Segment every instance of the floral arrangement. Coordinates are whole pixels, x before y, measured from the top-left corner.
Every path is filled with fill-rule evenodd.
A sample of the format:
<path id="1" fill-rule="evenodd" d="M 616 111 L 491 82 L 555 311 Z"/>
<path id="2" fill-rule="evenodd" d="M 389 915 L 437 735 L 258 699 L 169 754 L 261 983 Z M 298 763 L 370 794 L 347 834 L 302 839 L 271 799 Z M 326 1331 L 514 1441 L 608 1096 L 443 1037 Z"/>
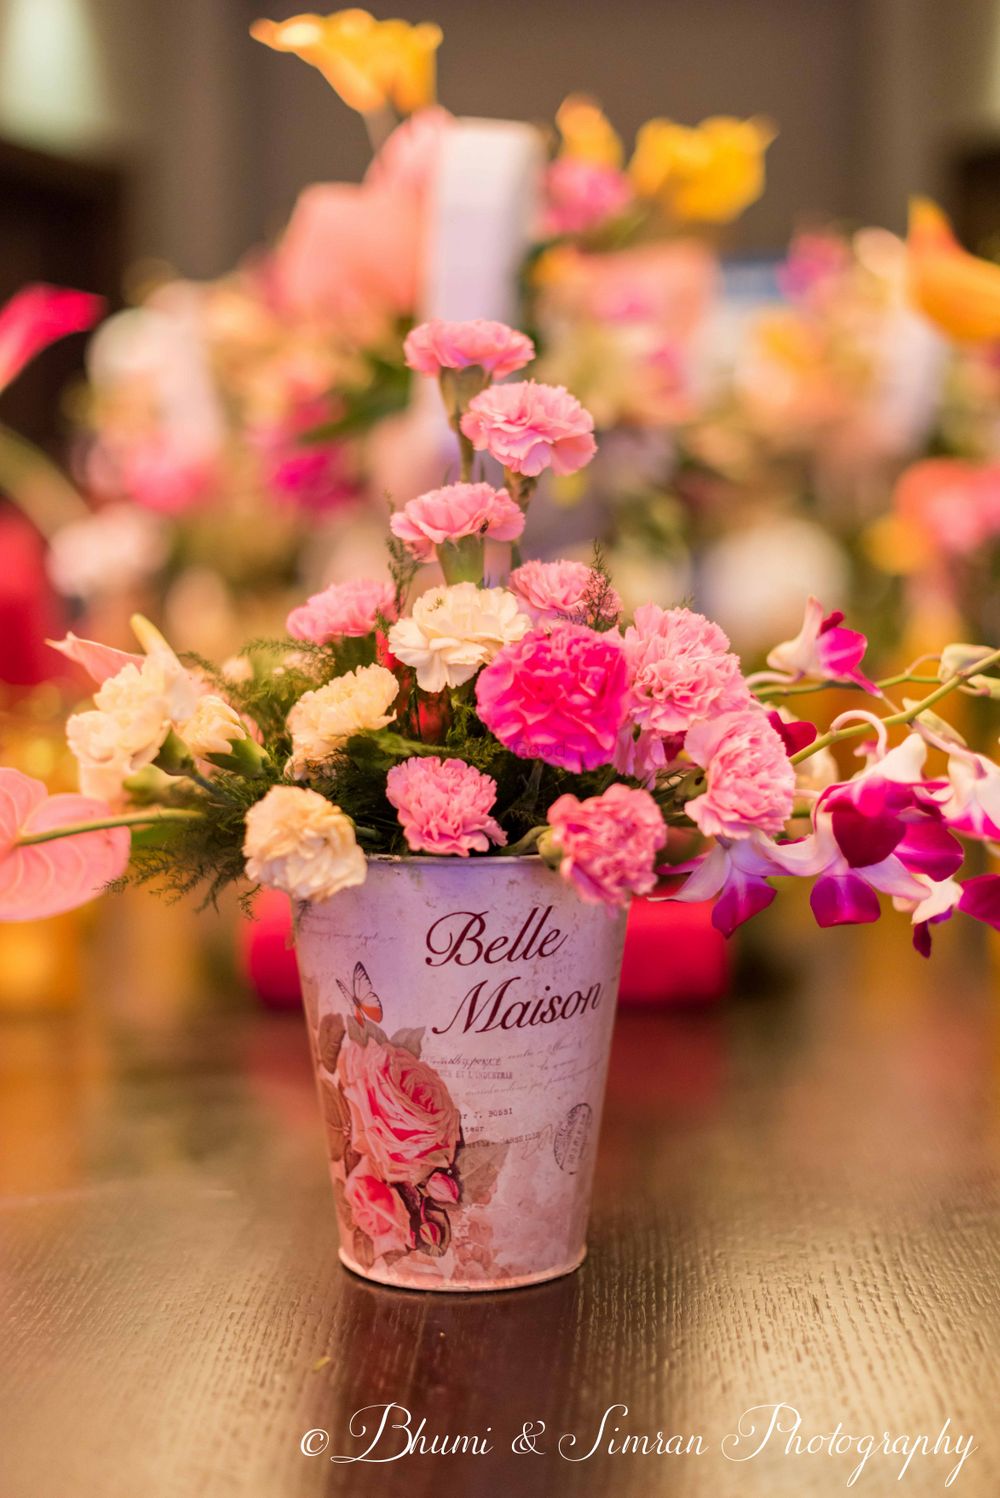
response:
<path id="1" fill-rule="evenodd" d="M 438 381 L 458 439 L 460 478 L 409 502 L 391 516 L 394 585 L 361 581 L 331 587 L 291 612 L 286 641 L 252 643 L 225 671 L 177 654 L 145 619 L 133 621 L 143 653 L 130 656 L 69 635 L 58 647 L 99 682 L 93 706 L 70 717 L 66 737 L 80 769 L 80 795 L 47 797 L 40 784 L 11 769 L 0 772 L 0 915 L 11 920 L 67 909 L 125 873 L 133 829 L 132 877 L 187 891 L 206 879 L 208 898 L 241 876 L 311 903 L 363 882 L 372 856 L 458 857 L 540 855 L 589 902 L 613 909 L 655 888 L 674 830 L 701 836 L 708 848 L 672 870 L 686 877 L 676 899 L 717 898 L 714 921 L 727 934 L 774 899 L 776 877 L 810 878 L 812 907 L 820 926 L 876 920 L 881 892 L 911 916 L 918 950 L 929 951 L 931 926 L 957 912 L 1000 927 L 1000 874 L 958 871 L 1000 841 L 1000 766 L 970 748 L 935 710 L 952 693 L 1000 697 L 1000 651 L 983 646 L 949 646 L 931 673 L 925 664 L 878 682 L 864 668 L 865 638 L 811 599 L 799 635 L 772 650 L 766 671 L 747 677 L 719 626 L 689 608 L 644 604 L 628 623 L 602 563 L 520 562 L 517 547 L 533 485 L 546 469 L 574 473 L 595 455 L 591 417 L 567 390 L 521 377 L 496 384 L 494 372 L 523 377 L 531 341 L 501 324 L 421 326 L 407 343 L 410 364 Z M 868 705 L 839 712 L 825 730 L 790 716 L 787 705 L 831 685 L 863 694 Z M 842 774 L 831 749 L 860 740 L 861 766 Z M 486 476 L 485 458 L 502 470 L 502 487 Z M 923 685 L 933 688 L 920 698 L 892 695 Z"/>

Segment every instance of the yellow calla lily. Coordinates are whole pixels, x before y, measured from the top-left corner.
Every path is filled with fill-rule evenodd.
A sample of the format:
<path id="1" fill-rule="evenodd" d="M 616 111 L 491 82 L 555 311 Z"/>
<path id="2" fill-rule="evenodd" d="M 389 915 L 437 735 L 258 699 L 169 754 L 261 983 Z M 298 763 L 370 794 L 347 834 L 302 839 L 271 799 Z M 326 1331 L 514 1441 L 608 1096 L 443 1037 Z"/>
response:
<path id="1" fill-rule="evenodd" d="M 559 155 L 589 162 L 595 165 L 617 167 L 621 166 L 623 159 L 622 141 L 597 103 L 584 95 L 572 94 L 565 99 L 556 113 L 556 123 L 562 139 Z"/>
<path id="2" fill-rule="evenodd" d="M 1000 265 L 976 257 L 964 250 L 956 239 L 946 216 L 931 200 L 917 197 L 910 201 L 907 265 L 909 295 L 913 304 L 950 337 L 958 341 L 977 343 L 1000 340 Z"/>
<path id="3" fill-rule="evenodd" d="M 361 9 L 348 9 L 324 17 L 305 13 L 281 22 L 258 20 L 251 28 L 252 37 L 275 50 L 292 53 L 318 69 L 348 106 L 367 116 L 390 105 L 406 115 L 435 101 L 435 54 L 442 40 L 441 28 L 431 23 L 412 24 L 402 20 L 380 21 Z"/>
<path id="4" fill-rule="evenodd" d="M 659 199 L 672 217 L 680 222 L 721 223 L 731 221 L 760 196 L 764 187 L 764 152 L 777 133 L 768 121 L 757 118 L 742 120 L 729 117 L 712 117 L 695 127 L 686 127 L 665 119 L 652 119 L 640 128 L 628 173 L 639 196 Z"/>

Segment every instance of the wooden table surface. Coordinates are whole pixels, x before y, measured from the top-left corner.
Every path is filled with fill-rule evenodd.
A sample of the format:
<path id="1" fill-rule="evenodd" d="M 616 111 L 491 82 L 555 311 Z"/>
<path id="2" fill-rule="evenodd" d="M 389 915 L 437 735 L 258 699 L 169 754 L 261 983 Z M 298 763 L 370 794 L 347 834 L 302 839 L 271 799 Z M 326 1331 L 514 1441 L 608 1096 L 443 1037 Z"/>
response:
<path id="1" fill-rule="evenodd" d="M 78 1015 L 9 1021 L 0 1026 L 0 1297 L 0 1493 L 3 1498 L 258 1498 L 620 1495 L 624 1498 L 801 1498 L 845 1492 L 859 1454 L 787 1453 L 776 1435 L 749 1461 L 753 1438 L 723 1447 L 750 1407 L 786 1403 L 799 1411 L 801 1440 L 831 1432 L 937 1438 L 971 1434 L 976 1444 L 950 1490 L 977 1498 L 1000 1493 L 1000 1340 L 997 1303 L 1000 1137 L 996 995 L 983 953 L 946 955 L 938 969 L 844 931 L 807 950 L 799 978 L 706 1013 L 623 1013 L 618 1027 L 598 1169 L 589 1260 L 566 1280 L 505 1294 L 447 1297 L 388 1291 L 352 1278 L 336 1262 L 334 1222 L 301 1022 L 207 1003 L 155 1018 L 94 1001 Z M 349 1432 L 355 1411 L 396 1402 L 431 1436 L 482 1436 L 494 1449 L 479 1455 L 414 1454 L 379 1466 L 331 1462 L 366 1447 Z M 852 1491 L 867 1495 L 940 1493 L 958 1457 L 917 1454 L 900 1482 L 901 1455 L 872 1454 Z M 609 1438 L 701 1435 L 703 1454 L 609 1453 Z M 527 1421 L 544 1430 L 533 1453 L 510 1449 Z M 299 1444 L 307 1431 L 328 1432 L 327 1450 L 305 1456 Z M 582 1461 L 612 1405 L 601 1448 Z"/>

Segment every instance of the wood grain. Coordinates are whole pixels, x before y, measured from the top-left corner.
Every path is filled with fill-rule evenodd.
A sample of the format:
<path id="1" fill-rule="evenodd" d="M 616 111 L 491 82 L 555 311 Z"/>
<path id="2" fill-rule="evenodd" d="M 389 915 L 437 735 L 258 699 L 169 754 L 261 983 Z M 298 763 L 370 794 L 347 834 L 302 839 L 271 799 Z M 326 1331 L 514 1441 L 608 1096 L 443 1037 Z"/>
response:
<path id="1" fill-rule="evenodd" d="M 590 1256 L 580 1273 L 549 1285 L 491 1296 L 437 1297 L 372 1288 L 341 1270 L 303 1031 L 298 1021 L 206 1009 L 172 1023 L 95 1016 L 6 1025 L 0 1033 L 2 1348 L 0 1352 L 0 1490 L 5 1498 L 300 1498 L 618 1495 L 623 1498 L 802 1498 L 846 1492 L 849 1457 L 763 1455 L 744 1466 L 725 1461 L 718 1444 L 748 1406 L 785 1399 L 802 1411 L 805 1432 L 937 1433 L 946 1418 L 978 1443 L 951 1491 L 978 1498 L 1000 1491 L 997 1275 L 1000 1143 L 995 1000 L 982 958 L 946 961 L 933 973 L 902 952 L 872 961 L 851 934 L 834 933 L 802 967 L 808 979 L 708 1014 L 624 1014 L 618 1027 L 598 1173 Z M 436 1433 L 491 1435 L 488 1456 L 415 1456 L 381 1467 L 340 1466 L 298 1450 L 306 1429 L 328 1429 L 334 1451 L 358 1450 L 347 1429 L 355 1410 L 395 1400 Z M 601 1455 L 573 1464 L 555 1452 L 555 1436 L 574 1431 L 586 1450 L 607 1406 L 627 1404 L 622 1431 L 703 1433 L 704 1456 Z M 854 1491 L 869 1495 L 942 1493 L 950 1461 L 928 1456 L 897 1483 L 898 1460 L 873 1457 Z M 545 1421 L 544 1456 L 509 1451 L 524 1421 Z"/>

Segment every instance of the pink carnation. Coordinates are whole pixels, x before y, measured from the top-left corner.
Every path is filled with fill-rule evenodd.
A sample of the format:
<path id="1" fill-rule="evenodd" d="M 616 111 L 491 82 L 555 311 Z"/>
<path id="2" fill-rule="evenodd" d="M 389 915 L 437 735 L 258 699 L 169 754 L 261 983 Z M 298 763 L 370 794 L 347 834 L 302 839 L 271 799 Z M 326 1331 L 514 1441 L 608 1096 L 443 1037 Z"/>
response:
<path id="1" fill-rule="evenodd" d="M 487 535 L 498 541 L 513 541 L 523 533 L 525 521 L 521 509 L 505 490 L 494 490 L 489 484 L 458 482 L 420 495 L 391 516 L 390 527 L 394 535 L 405 543 L 413 556 L 424 563 L 433 560 L 436 546 L 472 535 Z"/>
<path id="2" fill-rule="evenodd" d="M 421 374 L 438 377 L 443 369 L 463 369 L 470 366 L 479 366 L 495 379 L 501 379 L 522 368 L 534 358 L 535 351 L 532 339 L 502 323 L 483 319 L 455 322 L 433 319 L 412 330 L 405 340 L 404 353 L 407 366 Z"/>
<path id="3" fill-rule="evenodd" d="M 395 807 L 409 847 L 414 852 L 467 857 L 471 851 L 486 852 L 491 842 L 503 846 L 507 836 L 490 813 L 496 798 L 496 781 L 462 760 L 415 756 L 393 767 L 387 775 L 386 792 L 388 800 Z"/>
<path id="4" fill-rule="evenodd" d="M 361 578 L 341 583 L 333 583 L 290 612 L 286 621 L 286 629 L 292 638 L 322 645 L 343 637 L 360 637 L 374 632 L 379 614 L 389 621 L 396 619 L 395 593 L 392 583 Z"/>
<path id="5" fill-rule="evenodd" d="M 629 718 L 634 725 L 663 734 L 685 731 L 697 720 L 748 706 L 752 697 L 743 678 L 737 656 L 730 651 L 727 635 L 714 623 L 699 614 L 683 608 L 664 610 L 653 603 L 636 609 L 634 625 L 625 630 L 623 640 L 630 681 Z"/>
<path id="6" fill-rule="evenodd" d="M 620 596 L 594 569 L 579 561 L 561 560 L 546 562 L 534 560 L 517 567 L 510 575 L 509 586 L 535 623 L 565 619 L 585 623 L 596 610 L 601 622 L 616 623 L 623 605 Z"/>
<path id="7" fill-rule="evenodd" d="M 528 381 L 489 387 L 472 399 L 460 423 L 463 432 L 477 450 L 486 450 L 509 471 L 535 478 L 548 466 L 558 475 L 572 474 L 590 462 L 596 451 L 592 417 L 564 387 Z"/>
<path id="8" fill-rule="evenodd" d="M 542 852 L 547 842 L 561 854 L 560 874 L 575 885 L 582 898 L 589 903 L 602 903 L 610 907 L 625 905 L 631 895 L 648 893 L 656 884 L 655 866 L 658 853 L 666 841 L 666 829 L 660 812 L 649 792 L 614 783 L 604 794 L 582 801 L 570 794 L 562 795 L 550 808 L 547 819 L 551 832 L 543 836 Z"/>
<path id="9" fill-rule="evenodd" d="M 690 758 L 706 772 L 705 792 L 686 803 L 685 811 L 705 835 L 740 839 L 749 836 L 755 828 L 772 834 L 781 831 L 792 811 L 795 789 L 795 774 L 782 739 L 759 708 L 725 713 L 695 725 L 686 735 L 685 748 Z"/>
<path id="10" fill-rule="evenodd" d="M 543 223 L 543 232 L 548 235 L 581 234 L 598 227 L 621 213 L 632 201 L 632 189 L 626 176 L 618 168 L 565 156 L 553 162 L 548 169 L 545 181 L 547 202 Z"/>
<path id="11" fill-rule="evenodd" d="M 539 759 L 578 773 L 608 763 L 613 756 L 617 735 L 625 714 L 628 682 L 625 658 L 619 643 L 582 625 L 563 623 L 548 631 L 536 627 L 519 641 L 504 646 L 479 676 L 475 688 L 480 719 L 503 744 L 519 757 Z"/>

